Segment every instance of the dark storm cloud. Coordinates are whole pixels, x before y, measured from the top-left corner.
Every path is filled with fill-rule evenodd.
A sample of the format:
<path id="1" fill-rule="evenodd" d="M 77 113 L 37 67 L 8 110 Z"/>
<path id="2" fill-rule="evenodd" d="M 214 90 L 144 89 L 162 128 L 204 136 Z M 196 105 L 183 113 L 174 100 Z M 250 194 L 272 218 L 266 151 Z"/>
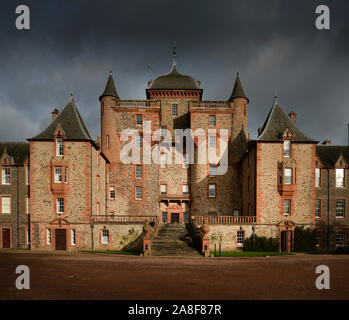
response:
<path id="1" fill-rule="evenodd" d="M 92 135 L 99 135 L 99 116 L 98 97 L 104 88 L 108 72 L 112 68 L 119 95 L 123 98 L 144 99 L 147 81 L 159 73 L 166 73 L 170 70 L 172 42 L 177 41 L 177 62 L 180 72 L 191 75 L 201 81 L 205 100 L 223 100 L 228 98 L 232 89 L 235 75 L 238 70 L 246 93 L 250 99 L 249 112 L 249 130 L 254 138 L 257 129 L 265 120 L 276 92 L 281 103 L 287 112 L 293 110 L 297 112 L 299 126 L 309 135 L 319 140 L 330 138 L 336 143 L 347 143 L 347 124 L 349 120 L 349 87 L 348 62 L 349 46 L 348 42 L 349 28 L 347 20 L 349 5 L 344 1 L 308 1 L 298 0 L 262 1 L 258 0 L 224 1 L 49 1 L 38 0 L 21 2 L 31 8 L 31 30 L 19 31 L 14 28 L 16 3 L 7 0 L 0 3 L 0 140 L 22 140 L 33 135 L 47 123 L 52 109 L 56 107 L 60 109 L 65 105 L 71 91 Z M 331 11 L 331 31 L 318 31 L 315 27 L 315 7 L 320 4 L 328 4 Z"/>

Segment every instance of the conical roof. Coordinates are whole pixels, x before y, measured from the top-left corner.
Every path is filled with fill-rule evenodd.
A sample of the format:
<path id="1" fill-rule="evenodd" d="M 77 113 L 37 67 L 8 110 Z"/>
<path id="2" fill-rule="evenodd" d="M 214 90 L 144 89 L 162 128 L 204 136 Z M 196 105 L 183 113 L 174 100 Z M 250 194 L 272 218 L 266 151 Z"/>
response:
<path id="1" fill-rule="evenodd" d="M 233 90 L 231 95 L 229 101 L 233 100 L 235 98 L 244 98 L 248 100 L 249 102 L 249 100 L 246 96 L 243 89 L 239 76 L 238 72 L 237 74 Z"/>
<path id="2" fill-rule="evenodd" d="M 93 141 L 79 112 L 74 101 L 73 96 L 71 96 L 67 104 L 63 109 L 54 119 L 49 125 L 49 126 L 40 133 L 34 137 L 28 140 L 54 140 L 54 133 L 59 125 L 65 133 L 64 139 L 69 140 L 89 141 Z"/>
<path id="3" fill-rule="evenodd" d="M 318 143 L 316 141 L 306 135 L 299 129 L 291 118 L 284 112 L 283 108 L 279 105 L 277 97 L 275 97 L 274 103 L 262 128 L 259 136 L 256 141 L 282 141 L 282 137 L 286 129 L 290 130 L 292 134 L 294 142 L 311 142 Z"/>
<path id="4" fill-rule="evenodd" d="M 111 96 L 116 98 L 119 99 L 119 97 L 116 90 L 114 82 L 112 75 L 112 73 L 110 72 L 105 89 L 101 96 L 99 98 L 100 101 L 102 97 L 107 96 Z"/>

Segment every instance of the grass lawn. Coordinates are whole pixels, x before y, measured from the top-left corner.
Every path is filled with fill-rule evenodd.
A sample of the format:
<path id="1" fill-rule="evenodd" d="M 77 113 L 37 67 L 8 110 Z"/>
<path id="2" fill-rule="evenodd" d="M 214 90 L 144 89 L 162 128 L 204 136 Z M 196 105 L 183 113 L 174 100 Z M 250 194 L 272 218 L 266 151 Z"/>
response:
<path id="1" fill-rule="evenodd" d="M 288 255 L 292 255 L 292 253 L 282 252 L 252 252 L 238 251 L 234 251 L 232 252 L 221 252 L 221 257 L 256 257 L 273 256 Z M 219 253 L 217 251 L 216 253 L 216 257 L 219 257 Z M 214 255 L 214 251 L 210 252 L 211 255 Z"/>
<path id="2" fill-rule="evenodd" d="M 125 251 L 109 250 L 103 251 L 93 250 L 95 251 L 87 250 L 82 250 L 79 252 L 90 253 L 95 253 L 110 254 L 127 255 L 140 255 L 140 252 L 138 251 Z"/>

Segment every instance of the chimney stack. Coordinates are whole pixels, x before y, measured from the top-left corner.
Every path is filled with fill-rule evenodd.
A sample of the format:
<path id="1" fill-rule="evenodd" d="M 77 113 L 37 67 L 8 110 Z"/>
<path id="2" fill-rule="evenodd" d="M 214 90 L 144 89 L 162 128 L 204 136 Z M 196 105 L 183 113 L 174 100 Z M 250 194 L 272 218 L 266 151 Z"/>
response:
<path id="1" fill-rule="evenodd" d="M 331 145 L 331 141 L 329 140 L 324 140 L 322 144 L 323 145 Z"/>
<path id="2" fill-rule="evenodd" d="M 296 122 L 297 114 L 295 112 L 291 111 L 289 114 L 289 116 L 294 123 L 296 124 Z"/>
<path id="3" fill-rule="evenodd" d="M 59 113 L 58 109 L 55 108 L 52 112 L 51 115 L 52 120 L 54 120 L 58 114 Z"/>
<path id="4" fill-rule="evenodd" d="M 262 132 L 262 129 L 264 128 L 260 127 L 258 129 L 258 134 L 259 136 Z"/>

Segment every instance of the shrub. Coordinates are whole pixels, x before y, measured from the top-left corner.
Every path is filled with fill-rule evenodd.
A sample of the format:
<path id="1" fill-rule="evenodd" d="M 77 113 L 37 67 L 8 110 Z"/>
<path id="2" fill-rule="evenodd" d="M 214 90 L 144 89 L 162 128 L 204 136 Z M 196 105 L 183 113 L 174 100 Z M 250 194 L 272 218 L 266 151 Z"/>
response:
<path id="1" fill-rule="evenodd" d="M 314 229 L 309 229 L 311 228 L 304 229 L 304 227 L 296 227 L 294 233 L 294 251 L 315 251 L 316 249 L 316 230 Z"/>
<path id="2" fill-rule="evenodd" d="M 244 251 L 267 252 L 274 252 L 279 251 L 279 240 L 278 238 L 274 238 L 260 237 L 256 235 L 255 236 L 255 240 L 252 235 L 250 237 L 245 239 L 244 244 Z"/>

